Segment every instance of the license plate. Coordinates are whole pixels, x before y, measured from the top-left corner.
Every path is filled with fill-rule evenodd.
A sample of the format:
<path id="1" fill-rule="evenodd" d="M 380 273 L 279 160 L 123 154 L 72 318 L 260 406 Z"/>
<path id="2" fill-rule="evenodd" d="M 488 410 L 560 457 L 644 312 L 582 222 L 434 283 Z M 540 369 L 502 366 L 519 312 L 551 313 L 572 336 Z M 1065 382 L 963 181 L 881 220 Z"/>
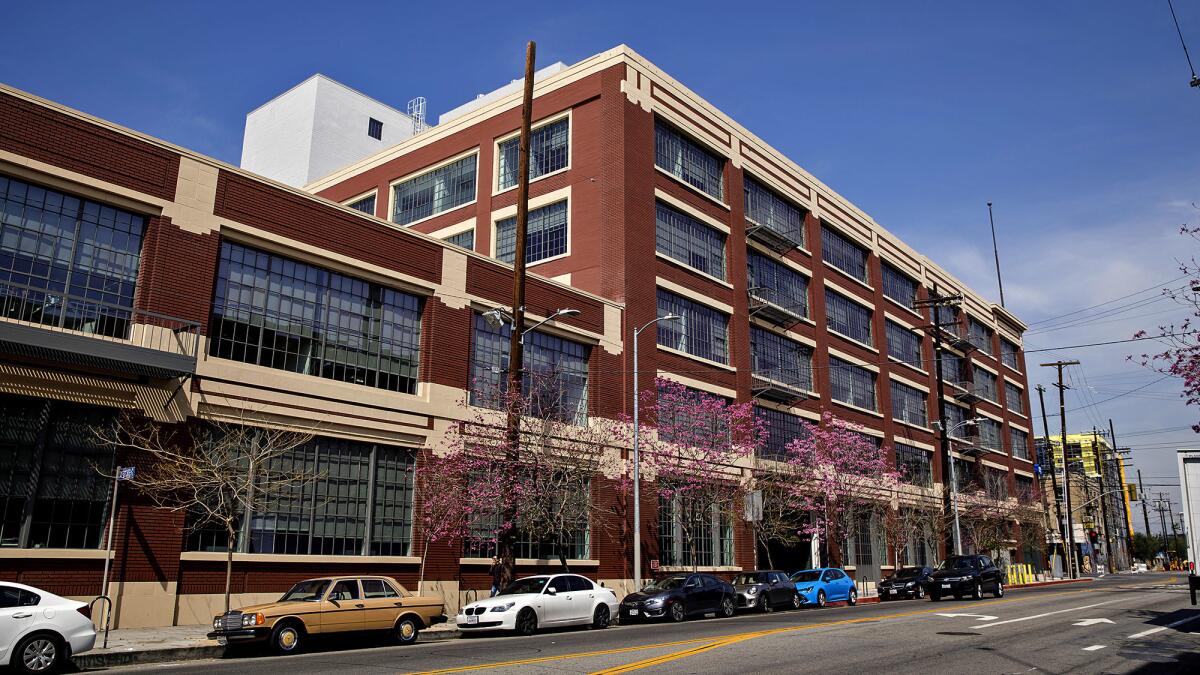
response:
<path id="1" fill-rule="evenodd" d="M 228 639 L 225 637 L 218 637 L 217 640 L 218 645 L 224 646 L 228 644 Z"/>
<path id="2" fill-rule="evenodd" d="M 948 584 L 942 584 L 941 587 L 943 589 L 950 589 L 952 585 Z"/>
<path id="3" fill-rule="evenodd" d="M 467 619 L 467 624 L 477 624 L 479 621 L 479 617 L 476 615 L 470 615 L 466 617 Z"/>
<path id="4" fill-rule="evenodd" d="M 890 592 L 891 595 L 896 595 L 898 594 L 898 590 L 896 589 L 891 589 Z"/>
<path id="5" fill-rule="evenodd" d="M 636 616 L 640 613 L 638 609 L 629 609 L 628 612 L 630 616 Z"/>

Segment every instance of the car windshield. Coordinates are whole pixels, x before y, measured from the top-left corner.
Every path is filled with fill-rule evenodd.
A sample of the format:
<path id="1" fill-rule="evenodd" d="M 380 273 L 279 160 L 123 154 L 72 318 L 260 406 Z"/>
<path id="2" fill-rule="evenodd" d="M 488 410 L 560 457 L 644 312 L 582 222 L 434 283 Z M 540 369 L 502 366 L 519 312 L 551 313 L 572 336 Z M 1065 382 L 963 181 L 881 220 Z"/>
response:
<path id="1" fill-rule="evenodd" d="M 820 570 L 809 570 L 798 572 L 792 575 L 791 580 L 794 582 L 814 582 L 819 580 L 821 574 Z"/>
<path id="2" fill-rule="evenodd" d="M 920 576 L 923 568 L 913 567 L 911 568 L 903 568 L 896 572 L 895 577 L 898 578 L 908 578 Z"/>
<path id="3" fill-rule="evenodd" d="M 732 583 L 735 585 L 747 585 L 761 583 L 765 583 L 765 575 L 760 573 L 744 573 L 736 576 Z"/>
<path id="4" fill-rule="evenodd" d="M 671 590 L 681 588 L 687 580 L 687 576 L 671 576 L 663 579 L 652 581 L 645 586 L 643 590 L 650 591 L 656 591 Z"/>
<path id="5" fill-rule="evenodd" d="M 297 601 L 315 602 L 320 601 L 325 591 L 329 584 L 329 580 L 310 580 L 300 582 L 296 584 L 281 598 L 280 602 Z"/>
<path id="6" fill-rule="evenodd" d="M 971 559 L 966 557 L 952 557 L 942 561 L 938 568 L 939 570 L 962 569 L 970 569 L 972 566 Z"/>
<path id="7" fill-rule="evenodd" d="M 529 578 L 518 579 L 502 590 L 499 594 L 504 595 L 535 593 L 540 593 L 546 585 L 549 579 L 548 577 L 527 577 Z"/>

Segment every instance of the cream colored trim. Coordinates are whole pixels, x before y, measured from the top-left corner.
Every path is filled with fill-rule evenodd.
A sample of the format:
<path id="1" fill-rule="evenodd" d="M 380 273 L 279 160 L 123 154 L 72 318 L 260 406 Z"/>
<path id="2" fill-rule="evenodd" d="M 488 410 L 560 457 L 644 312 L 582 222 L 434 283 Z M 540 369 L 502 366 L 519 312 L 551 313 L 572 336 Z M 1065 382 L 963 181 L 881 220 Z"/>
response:
<path id="1" fill-rule="evenodd" d="M 700 270 L 685 263 L 670 257 L 657 250 L 655 252 L 656 258 L 674 266 L 677 266 L 685 271 L 702 277 L 711 282 L 718 284 L 731 290 L 733 289 L 733 285 L 728 282 Z"/>
<path id="2" fill-rule="evenodd" d="M 906 385 L 920 390 L 927 394 L 933 394 L 927 383 L 920 383 L 914 380 L 911 380 L 894 372 L 889 372 L 889 376 L 890 378 Z"/>
<path id="3" fill-rule="evenodd" d="M 971 363 L 973 367 L 978 367 L 996 376 L 999 386 L 1002 381 L 1002 377 L 998 371 L 990 366 L 977 360 L 972 359 Z"/>
<path id="4" fill-rule="evenodd" d="M 544 558 L 540 559 L 524 558 L 516 558 L 514 562 L 516 566 L 541 566 L 558 565 L 559 561 L 557 558 L 553 559 Z M 468 566 L 479 565 L 477 566 L 490 565 L 493 559 L 487 558 L 461 557 L 457 562 L 461 565 Z M 600 565 L 600 561 L 592 559 L 567 559 L 568 566 L 597 567 Z M 547 574 L 573 574 L 573 572 L 553 572 Z"/>
<path id="5" fill-rule="evenodd" d="M 779 196 L 801 209 L 811 212 L 813 208 L 811 198 L 803 197 L 791 187 L 781 183 L 771 176 L 742 166 L 743 174 L 773 191 Z M 746 217 L 747 222 L 754 222 L 757 226 L 761 224 Z M 737 155 L 741 154 L 739 146 Z"/>
<path id="6" fill-rule="evenodd" d="M 932 427 L 918 425 L 893 416 L 891 419 L 894 423 L 929 433 L 933 433 Z"/>
<path id="7" fill-rule="evenodd" d="M 65 549 L 43 548 L 11 548 L 5 547 L 0 549 L 0 559 L 98 559 L 103 561 L 106 557 L 115 557 L 115 551 L 111 553 L 98 549 Z"/>
<path id="8" fill-rule="evenodd" d="M 781 328 L 769 322 L 764 321 L 755 317 L 751 317 L 752 321 L 752 326 L 787 338 L 791 340 L 805 344 L 816 349 L 817 345 L 815 340 L 796 332 L 786 329 Z M 811 325 L 815 325 L 814 321 L 804 318 L 802 320 Z"/>
<path id="9" fill-rule="evenodd" d="M 677 295 L 718 310 L 728 315 L 734 314 L 734 308 L 730 305 L 710 297 L 704 294 L 690 289 L 662 277 L 656 277 L 656 285 Z"/>
<path id="10" fill-rule="evenodd" d="M 913 369 L 918 372 L 928 376 L 930 372 L 919 365 L 899 359 L 890 355 L 888 357 L 889 363 L 901 364 Z"/>
<path id="11" fill-rule="evenodd" d="M 1030 429 L 1026 427 L 1015 423 L 1009 420 L 1008 424 L 1009 426 L 1027 434 L 1030 433 Z"/>
<path id="12" fill-rule="evenodd" d="M 879 374 L 880 370 L 878 366 L 863 361 L 859 358 L 838 350 L 830 346 L 828 349 L 829 354 L 837 357 L 843 360 L 848 361 L 856 365 Z"/>
<path id="13" fill-rule="evenodd" d="M 917 334 L 923 338 L 926 334 L 925 330 L 919 327 L 911 321 L 911 317 L 897 315 L 885 309 L 884 314 L 885 318 L 894 322 Z"/>
<path id="14" fill-rule="evenodd" d="M 1004 420 L 1002 416 L 997 415 L 982 409 L 976 407 L 975 412 L 977 414 L 1003 424 Z"/>
<path id="15" fill-rule="evenodd" d="M 862 413 L 884 419 L 885 417 L 883 413 L 861 407 L 831 398 L 831 402 L 836 405 Z M 877 402 L 879 397 L 877 390 L 876 395 Z"/>
<path id="16" fill-rule="evenodd" d="M 372 188 L 372 189 L 349 199 L 342 201 L 341 204 L 350 208 L 350 205 L 373 195 L 377 196 L 378 188 Z M 375 203 L 378 207 L 378 198 Z M 374 216 L 376 214 L 373 213 L 368 215 Z"/>
<path id="17" fill-rule="evenodd" d="M 688 387 L 731 399 L 736 399 L 737 393 L 736 389 L 724 387 L 681 375 L 665 370 L 659 369 L 656 376 L 673 381 Z"/>
<path id="18" fill-rule="evenodd" d="M 531 125 L 531 132 L 564 119 L 568 119 L 568 155 L 566 165 L 562 168 L 530 179 L 528 183 L 532 184 L 540 180 L 568 171 L 572 169 L 575 143 L 573 109 L 567 110 L 550 116 L 537 121 Z M 520 135 L 519 129 L 493 139 L 492 174 L 493 179 L 491 187 L 493 197 L 509 191 L 518 189 L 519 185 L 515 184 L 507 188 L 500 189 L 498 185 L 499 179 L 499 161 L 501 144 Z"/>
<path id="19" fill-rule="evenodd" d="M 872 436 L 880 438 L 885 438 L 886 435 L 884 431 L 871 428 L 872 427 L 866 427 L 864 426 L 859 429 L 860 432 L 866 435 Z M 845 406 L 848 407 L 854 407 L 852 406 Z M 838 405 L 844 405 L 843 403 Z"/>
<path id="20" fill-rule="evenodd" d="M 298 555 L 234 552 L 233 557 L 234 562 L 253 562 L 318 564 L 341 563 L 349 564 L 370 563 L 412 564 L 419 564 L 422 559 L 418 556 L 355 556 L 333 555 Z M 188 551 L 180 553 L 180 561 L 224 562 L 227 556 L 226 552 L 205 552 Z"/>
<path id="21" fill-rule="evenodd" d="M 810 268 L 790 258 L 783 256 L 776 252 L 751 239 L 746 239 L 747 247 L 764 256 L 805 276 L 811 286 L 813 273 Z M 810 251 L 798 246 L 795 250 L 811 255 Z"/>
<path id="22" fill-rule="evenodd" d="M 473 205 L 478 201 L 482 168 L 478 159 L 481 149 L 477 146 L 464 152 L 388 182 L 388 206 L 386 220 L 394 226 L 400 228 L 410 228 L 418 224 L 450 212 Z M 461 160 L 472 155 L 476 155 L 476 181 L 474 198 L 467 202 L 413 221 L 405 224 L 395 223 L 392 219 L 395 212 L 395 189 L 397 185 L 422 176 L 443 167 Z"/>
<path id="23" fill-rule="evenodd" d="M 1017 475 L 1029 478 L 1036 478 L 1034 474 L 1028 471 L 1015 467 L 1013 467 L 1013 471 L 1015 475 Z M 1014 458 L 1015 459 L 1021 460 L 1019 458 Z"/>
<path id="24" fill-rule="evenodd" d="M 829 278 L 825 278 L 823 282 L 824 286 L 842 295 L 851 301 L 864 307 L 870 309 L 873 313 L 876 308 L 875 304 L 871 301 L 865 300 Z M 870 289 L 870 287 L 863 284 L 864 287 Z M 831 265 L 835 269 L 839 269 Z"/>
<path id="25" fill-rule="evenodd" d="M 659 344 L 657 348 L 662 351 L 693 360 L 711 367 L 732 372 L 736 372 L 736 368 L 732 366 L 718 362 L 710 360 L 706 358 L 694 355 L 684 351 Z"/>
<path id="26" fill-rule="evenodd" d="M 445 239 L 466 232 L 476 230 L 476 217 L 471 217 L 465 221 L 445 227 L 430 233 L 430 235 L 441 239 Z"/>
<path id="27" fill-rule="evenodd" d="M 764 400 L 755 402 L 755 405 L 803 417 L 810 420 L 819 422 L 821 418 L 821 413 L 798 407 L 781 405 L 773 402 Z"/>
<path id="28" fill-rule="evenodd" d="M 827 333 L 838 337 L 875 353 L 878 354 L 880 353 L 879 349 L 870 344 L 861 342 L 849 336 L 832 329 L 827 326 Z"/>
<path id="29" fill-rule="evenodd" d="M 82 197 L 102 202 L 147 216 L 157 216 L 172 203 L 144 193 L 42 162 L 0 149 L 0 170 L 11 176 Z M 0 84 L 0 92 L 5 90 L 4 85 Z"/>
<path id="30" fill-rule="evenodd" d="M 665 169 L 655 164 L 655 170 L 659 173 L 667 177 L 676 184 L 705 199 L 726 210 L 732 210 L 729 204 L 701 190 L 681 179 Z M 727 190 L 728 185 L 723 185 L 723 189 Z"/>
<path id="31" fill-rule="evenodd" d="M 667 205 L 680 211 L 723 233 L 728 236 L 731 232 L 729 225 L 717 219 L 713 218 L 704 212 L 673 196 L 660 188 L 655 187 L 654 193 L 656 199 L 665 202 Z"/>
<path id="32" fill-rule="evenodd" d="M 1009 467 L 991 460 L 981 457 L 981 461 L 983 465 L 988 467 L 1002 470 L 1006 472 L 1008 471 Z"/>
<path id="33" fill-rule="evenodd" d="M 938 451 L 935 445 L 924 442 L 901 437 L 895 439 L 895 442 L 898 442 L 924 450 L 932 452 Z"/>

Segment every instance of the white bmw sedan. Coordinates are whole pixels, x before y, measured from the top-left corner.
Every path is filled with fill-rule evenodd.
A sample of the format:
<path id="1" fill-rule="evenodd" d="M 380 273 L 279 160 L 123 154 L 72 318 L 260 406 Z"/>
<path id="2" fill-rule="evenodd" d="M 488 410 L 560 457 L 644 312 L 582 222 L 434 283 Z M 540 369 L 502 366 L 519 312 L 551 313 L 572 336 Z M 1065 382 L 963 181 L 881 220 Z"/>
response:
<path id="1" fill-rule="evenodd" d="M 462 608 L 456 619 L 457 628 L 466 632 L 506 630 L 525 635 L 533 634 L 540 627 L 555 627 L 575 625 L 589 625 L 598 629 L 607 628 L 619 609 L 615 592 L 579 575 L 561 574 L 525 577 L 514 581 L 496 596 L 471 603 Z"/>
<path id="2" fill-rule="evenodd" d="M 0 665 L 7 664 L 20 673 L 47 673 L 60 669 L 71 656 L 93 649 L 96 637 L 96 632 L 90 619 L 83 613 L 88 605 L 67 599 L 33 587 L 3 581 L 0 585 Z"/>

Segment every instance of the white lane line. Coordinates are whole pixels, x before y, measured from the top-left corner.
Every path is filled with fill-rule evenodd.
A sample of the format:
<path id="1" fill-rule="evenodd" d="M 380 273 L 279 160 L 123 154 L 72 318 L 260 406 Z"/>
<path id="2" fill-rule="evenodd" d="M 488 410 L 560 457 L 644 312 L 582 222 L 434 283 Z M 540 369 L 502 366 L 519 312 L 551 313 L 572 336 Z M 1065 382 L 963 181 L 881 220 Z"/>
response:
<path id="1" fill-rule="evenodd" d="M 1116 602 L 1119 600 L 1112 600 L 1089 605 L 1054 611 L 1036 615 L 978 625 L 972 627 L 972 629 L 977 629 L 1030 620 L 1058 614 L 1083 610 Z"/>
<path id="2" fill-rule="evenodd" d="M 1083 648 L 1083 651 L 1095 651 L 1106 648 L 1106 645 L 1093 645 L 1088 647 Z"/>
<path id="3" fill-rule="evenodd" d="M 1126 639 L 1137 639 L 1151 635 L 1189 622 L 1200 618 L 1200 615 L 1196 615 L 1175 622 L 1167 625 L 1154 628 L 1130 636 Z"/>

